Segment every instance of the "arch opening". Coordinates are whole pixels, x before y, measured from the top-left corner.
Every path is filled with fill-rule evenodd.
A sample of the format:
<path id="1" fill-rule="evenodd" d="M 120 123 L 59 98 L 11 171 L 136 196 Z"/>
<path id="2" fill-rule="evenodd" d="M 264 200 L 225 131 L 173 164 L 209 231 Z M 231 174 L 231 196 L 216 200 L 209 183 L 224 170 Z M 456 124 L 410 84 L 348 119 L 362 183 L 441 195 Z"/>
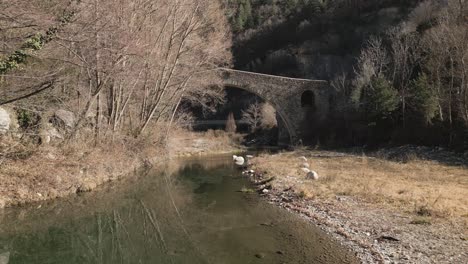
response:
<path id="1" fill-rule="evenodd" d="M 291 129 L 291 123 L 286 114 L 282 111 L 281 107 L 277 105 L 274 101 L 271 101 L 255 91 L 252 87 L 246 87 L 228 84 L 224 86 L 226 91 L 231 91 L 233 90 L 242 91 L 250 97 L 254 97 L 260 100 L 265 103 L 270 104 L 270 106 L 276 110 L 276 115 L 277 127 L 276 131 L 277 135 L 275 145 L 284 146 L 288 146 L 294 143 L 295 135 L 294 130 Z"/>
<path id="2" fill-rule="evenodd" d="M 193 128 L 196 131 L 221 130 L 227 131 L 228 130 L 232 131 L 232 119 L 234 119 L 235 125 L 234 131 L 243 135 L 243 143 L 247 145 L 259 147 L 280 145 L 284 144 L 289 145 L 292 141 L 290 130 L 288 125 L 289 123 L 285 116 L 274 102 L 270 102 L 265 98 L 250 89 L 229 85 L 224 86 L 225 96 L 225 102 L 217 106 L 214 112 L 205 112 L 200 108 L 195 108 L 191 107 L 191 111 L 195 117 Z"/>
<path id="3" fill-rule="evenodd" d="M 315 95 L 312 91 L 306 90 L 308 91 L 303 92 L 301 96 L 301 107 L 304 108 L 315 109 Z"/>

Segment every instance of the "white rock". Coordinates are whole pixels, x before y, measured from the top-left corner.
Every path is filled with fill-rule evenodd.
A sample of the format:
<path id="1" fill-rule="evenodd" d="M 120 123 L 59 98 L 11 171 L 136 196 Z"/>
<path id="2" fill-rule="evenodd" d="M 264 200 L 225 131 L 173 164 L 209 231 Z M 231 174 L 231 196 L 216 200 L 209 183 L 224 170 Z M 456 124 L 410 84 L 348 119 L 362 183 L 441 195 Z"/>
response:
<path id="1" fill-rule="evenodd" d="M 255 157 L 252 155 L 246 155 L 246 156 L 247 159 L 251 159 Z"/>
<path id="2" fill-rule="evenodd" d="M 234 155 L 231 157 L 233 157 L 233 161 L 235 161 L 236 160 L 238 156 Z"/>
<path id="3" fill-rule="evenodd" d="M 310 171 L 307 175 L 307 179 L 318 180 L 319 178 L 319 177 L 318 173 L 314 171 Z"/>
<path id="4" fill-rule="evenodd" d="M 300 159 L 300 160 L 305 162 L 309 161 L 308 160 L 306 157 L 302 156 L 298 158 Z"/>
<path id="5" fill-rule="evenodd" d="M 309 163 L 302 163 L 301 166 L 301 168 L 310 168 L 310 167 Z"/>
<path id="6" fill-rule="evenodd" d="M 246 160 L 242 157 L 237 157 L 235 160 L 235 164 L 239 166 L 240 166 L 244 165 L 245 161 Z"/>
<path id="7" fill-rule="evenodd" d="M 301 168 L 302 171 L 307 174 L 308 173 L 310 172 L 310 169 L 306 168 Z"/>
<path id="8" fill-rule="evenodd" d="M 9 130 L 11 125 L 11 121 L 9 113 L 4 109 L 0 107 L 0 134 L 4 134 L 5 133 Z"/>
<path id="9" fill-rule="evenodd" d="M 270 191 L 267 189 L 263 189 L 262 192 L 266 194 L 267 193 Z"/>
<path id="10" fill-rule="evenodd" d="M 248 173 L 253 174 L 256 172 L 253 170 L 249 170 Z"/>
<path id="11" fill-rule="evenodd" d="M 0 256 L 0 264 L 7 264 L 9 263 L 10 253 L 11 252 L 3 252 L 5 253 L 1 253 Z"/>

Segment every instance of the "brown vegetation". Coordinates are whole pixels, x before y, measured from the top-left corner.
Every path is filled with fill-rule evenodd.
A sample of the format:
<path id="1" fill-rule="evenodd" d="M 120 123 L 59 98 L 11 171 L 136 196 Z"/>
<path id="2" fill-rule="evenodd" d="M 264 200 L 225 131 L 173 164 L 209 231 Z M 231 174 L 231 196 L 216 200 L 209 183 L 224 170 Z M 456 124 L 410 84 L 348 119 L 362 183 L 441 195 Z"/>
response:
<path id="1" fill-rule="evenodd" d="M 49 10 L 46 5 L 36 5 L 27 0 L 10 2 L 8 13 L 4 13 L 1 21 L 8 30 L 3 31 L 2 46 L 8 47 L 0 59 L 1 65 L 7 65 L 0 84 L 2 103 L 15 102 L 19 105 L 25 105 L 28 109 L 43 112 L 50 108 L 64 107 L 78 114 L 77 122 L 70 136 L 74 137 L 79 130 L 91 122 L 94 130 L 96 140 L 118 132 L 140 136 L 152 122 L 173 120 L 178 104 L 183 98 L 197 104 L 209 100 L 220 101 L 223 95 L 218 85 L 218 75 L 212 70 L 219 65 L 230 64 L 229 31 L 218 1 L 193 0 L 180 2 L 160 0 L 148 1 L 78 1 L 63 1 L 63 5 Z M 64 11 L 71 12 L 72 18 L 63 23 L 60 28 L 55 28 L 48 42 L 44 42 L 42 32 L 52 27 L 46 18 L 61 21 Z M 20 54 L 21 58 L 12 63 L 8 58 L 13 54 Z M 24 49 L 24 43 L 33 43 L 34 49 Z M 34 95 L 42 94 L 24 102 L 25 95 Z M 29 35 L 20 30 L 24 23 Z M 27 38 L 32 34 L 39 34 L 37 39 Z M 16 19 L 9 17 L 15 13 Z"/>
<path id="2" fill-rule="evenodd" d="M 260 171 L 266 171 L 269 175 L 278 177 L 276 184 L 283 186 L 293 187 L 297 193 L 303 193 L 308 199 L 332 200 L 341 195 L 355 197 L 368 203 L 418 215 L 437 217 L 468 217 L 468 198 L 465 193 L 468 188 L 468 170 L 464 167 L 446 165 L 431 161 L 420 160 L 416 158 L 405 163 L 397 162 L 364 156 L 346 155 L 337 155 L 319 152 L 304 152 L 300 151 L 293 153 L 283 153 L 270 156 L 262 156 L 255 159 L 255 167 Z M 301 161 L 297 157 L 305 154 L 310 160 L 311 169 L 316 170 L 321 178 L 317 181 L 306 180 L 306 174 L 300 170 Z"/>
<path id="3" fill-rule="evenodd" d="M 13 0 L 1 1 L 0 22 L 0 105 L 6 105 L 16 126 L 0 136 L 0 206 L 51 198 L 79 191 L 86 191 L 104 182 L 127 174 L 135 168 L 155 159 L 162 160 L 166 156 L 167 134 L 182 122 L 191 120 L 182 111 L 176 112 L 182 100 L 205 107 L 221 102 L 224 96 L 219 77 L 213 69 L 230 64 L 230 35 L 221 5 L 218 1 L 204 0 L 171 1 L 165 0 L 140 1 L 96 0 L 72 0 L 36 1 Z M 59 109 L 71 117 L 68 125 L 60 129 L 54 122 L 54 115 Z M 42 136 L 52 132 L 59 134 L 54 140 Z"/>

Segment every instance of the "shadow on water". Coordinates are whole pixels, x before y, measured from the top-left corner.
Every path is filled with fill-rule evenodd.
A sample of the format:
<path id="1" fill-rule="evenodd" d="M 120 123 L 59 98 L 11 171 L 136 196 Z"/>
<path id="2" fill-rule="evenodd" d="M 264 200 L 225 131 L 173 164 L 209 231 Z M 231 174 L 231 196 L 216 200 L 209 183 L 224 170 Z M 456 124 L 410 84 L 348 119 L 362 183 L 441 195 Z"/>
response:
<path id="1" fill-rule="evenodd" d="M 230 157 L 218 157 L 201 160 L 192 160 L 168 165 L 164 172 L 149 172 L 112 185 L 96 192 L 22 208 L 13 208 L 0 212 L 0 264 L 31 263 L 256 263 L 357 263 L 352 254 L 343 249 L 315 227 L 298 217 L 264 202 L 255 195 L 237 192 L 249 183 L 233 165 Z"/>

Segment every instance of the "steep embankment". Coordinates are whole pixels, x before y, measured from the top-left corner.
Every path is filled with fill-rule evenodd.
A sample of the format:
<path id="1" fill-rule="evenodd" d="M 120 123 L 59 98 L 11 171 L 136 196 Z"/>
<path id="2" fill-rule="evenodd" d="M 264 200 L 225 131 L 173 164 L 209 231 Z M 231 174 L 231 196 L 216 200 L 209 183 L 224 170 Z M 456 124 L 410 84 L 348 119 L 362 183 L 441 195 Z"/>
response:
<path id="1" fill-rule="evenodd" d="M 250 14 L 257 23 L 247 23 L 242 30 L 237 30 L 234 39 L 233 53 L 236 67 L 253 71 L 272 74 L 315 79 L 325 79 L 330 80 L 344 72 L 350 72 L 364 44 L 370 36 L 383 34 L 386 30 L 404 20 L 418 1 L 374 1 L 370 3 L 362 3 L 358 1 L 352 6 L 347 6 L 344 2 L 335 1 L 319 6 L 315 3 L 320 1 L 310 1 L 306 4 L 298 2 L 292 6 L 280 3 L 265 3 L 252 1 L 253 8 Z M 235 29 L 237 22 L 235 15 L 232 20 Z M 241 4 L 232 8 L 243 8 Z M 239 11 L 232 11 L 239 16 Z M 271 18 L 267 15 L 271 13 Z"/>

